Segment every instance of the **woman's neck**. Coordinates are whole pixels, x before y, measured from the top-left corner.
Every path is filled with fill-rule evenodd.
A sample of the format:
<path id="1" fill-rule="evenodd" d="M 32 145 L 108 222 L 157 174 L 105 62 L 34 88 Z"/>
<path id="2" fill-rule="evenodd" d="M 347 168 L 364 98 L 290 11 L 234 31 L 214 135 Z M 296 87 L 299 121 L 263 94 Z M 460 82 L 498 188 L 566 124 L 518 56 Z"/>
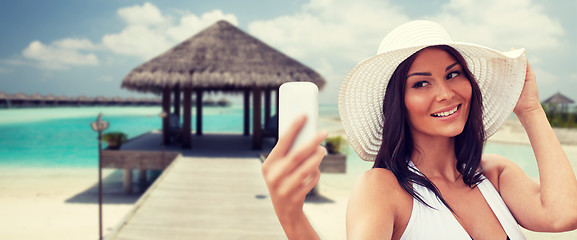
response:
<path id="1" fill-rule="evenodd" d="M 457 161 L 455 153 L 455 145 L 454 138 L 450 137 L 428 136 L 413 136 L 414 150 L 412 154 L 411 159 L 418 169 L 430 179 L 436 179 L 440 178 L 449 181 L 455 181 L 459 179 L 460 174 L 456 169 L 456 165 Z"/>

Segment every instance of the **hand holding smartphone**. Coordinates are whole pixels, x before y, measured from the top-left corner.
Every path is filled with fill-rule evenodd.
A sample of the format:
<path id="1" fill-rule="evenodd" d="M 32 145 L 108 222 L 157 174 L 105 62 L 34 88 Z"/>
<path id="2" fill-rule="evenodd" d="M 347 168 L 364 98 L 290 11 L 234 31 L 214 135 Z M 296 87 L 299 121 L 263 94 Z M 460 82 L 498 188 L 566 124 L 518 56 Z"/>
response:
<path id="1" fill-rule="evenodd" d="M 297 148 L 314 138 L 317 133 L 318 111 L 318 88 L 314 83 L 308 82 L 289 82 L 281 85 L 279 89 L 279 135 L 283 136 L 284 134 L 298 116 L 306 115 L 307 121 L 293 143 L 291 149 Z"/>

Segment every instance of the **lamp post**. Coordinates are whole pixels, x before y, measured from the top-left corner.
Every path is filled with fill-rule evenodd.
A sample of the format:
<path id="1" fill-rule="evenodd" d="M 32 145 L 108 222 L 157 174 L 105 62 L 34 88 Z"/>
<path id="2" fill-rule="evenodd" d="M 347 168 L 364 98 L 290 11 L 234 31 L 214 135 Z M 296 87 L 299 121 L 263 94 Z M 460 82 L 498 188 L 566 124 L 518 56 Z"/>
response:
<path id="1" fill-rule="evenodd" d="M 98 178 L 99 208 L 99 239 L 101 240 L 103 239 L 102 226 L 102 166 L 101 151 L 101 147 L 102 131 L 106 130 L 108 128 L 109 124 L 108 122 L 102 121 L 102 113 L 100 113 L 97 118 L 96 121 L 91 123 L 91 126 L 93 130 L 98 132 L 98 153 L 99 165 Z"/>
<path id="2" fill-rule="evenodd" d="M 165 166 L 165 161 L 164 163 L 165 155 L 165 130 L 164 128 L 161 130 L 162 134 L 162 146 L 161 161 L 164 168 Z M 161 121 L 164 121 L 164 117 L 165 119 L 167 117 L 167 113 L 164 111 L 162 111 L 159 115 L 159 116 L 161 119 Z M 170 129 L 170 126 L 169 127 Z"/>

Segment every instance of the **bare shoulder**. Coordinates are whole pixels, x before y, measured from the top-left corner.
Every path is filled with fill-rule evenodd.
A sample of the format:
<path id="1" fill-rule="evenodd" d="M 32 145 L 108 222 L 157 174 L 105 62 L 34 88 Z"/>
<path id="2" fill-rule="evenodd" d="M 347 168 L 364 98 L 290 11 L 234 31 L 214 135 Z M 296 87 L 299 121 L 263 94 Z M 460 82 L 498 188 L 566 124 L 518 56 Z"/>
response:
<path id="1" fill-rule="evenodd" d="M 385 169 L 375 168 L 367 171 L 358 178 L 351 193 L 347 209 L 347 234 L 350 239 L 363 238 L 382 238 L 391 239 L 396 226 L 399 221 L 410 218 L 410 210 L 412 206 L 411 196 L 405 192 L 399 184 L 395 176 L 391 171 Z"/>
<path id="2" fill-rule="evenodd" d="M 354 186 L 351 196 L 351 200 L 360 200 L 367 202 L 378 201 L 379 204 L 385 204 L 389 203 L 393 204 L 399 199 L 394 199 L 402 196 L 405 192 L 399 184 L 394 174 L 390 170 L 379 168 L 374 168 L 369 170 L 368 170 L 358 178 Z"/>

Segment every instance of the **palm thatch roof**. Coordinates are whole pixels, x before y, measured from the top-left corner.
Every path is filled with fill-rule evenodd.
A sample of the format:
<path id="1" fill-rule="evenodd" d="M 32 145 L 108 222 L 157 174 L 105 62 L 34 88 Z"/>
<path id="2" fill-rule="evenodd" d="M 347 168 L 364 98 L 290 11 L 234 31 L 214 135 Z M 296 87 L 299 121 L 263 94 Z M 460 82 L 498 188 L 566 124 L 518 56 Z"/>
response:
<path id="1" fill-rule="evenodd" d="M 315 83 L 320 89 L 324 86 L 325 80 L 313 70 L 253 37 L 225 21 L 219 21 L 164 53 L 141 65 L 132 70 L 122 81 L 122 88 L 143 92 L 160 93 L 163 87 L 171 88 L 178 85 L 182 88 L 199 88 L 210 91 L 231 91 L 244 88 L 278 88 L 282 83 L 294 81 L 309 81 Z"/>
<path id="2" fill-rule="evenodd" d="M 543 103 L 562 104 L 573 104 L 574 102 L 573 100 L 565 96 L 559 92 L 557 92 L 557 93 L 543 101 Z"/>

